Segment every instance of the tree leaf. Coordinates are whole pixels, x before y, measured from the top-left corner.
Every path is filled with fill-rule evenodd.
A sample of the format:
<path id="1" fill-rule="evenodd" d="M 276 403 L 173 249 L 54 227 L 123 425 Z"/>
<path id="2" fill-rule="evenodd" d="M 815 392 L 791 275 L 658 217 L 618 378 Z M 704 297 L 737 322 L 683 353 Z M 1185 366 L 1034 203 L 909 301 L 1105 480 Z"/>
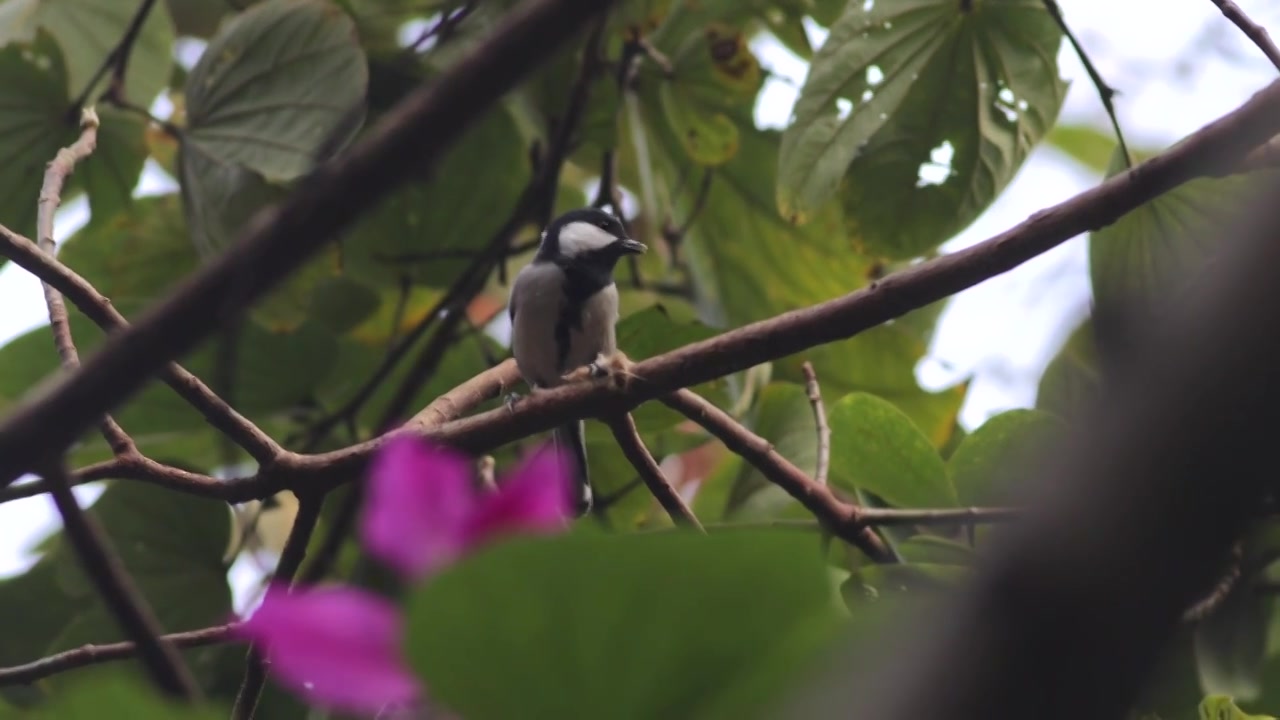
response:
<path id="1" fill-rule="evenodd" d="M 98 142 L 95 151 L 76 168 L 76 174 L 72 176 L 73 186 L 83 186 L 88 196 L 92 223 L 101 222 L 123 211 L 133 203 L 133 195 L 149 152 L 145 135 L 146 125 L 138 116 L 108 107 L 97 109 L 101 122 L 98 132 Z"/>
<path id="2" fill-rule="evenodd" d="M 364 97 L 368 79 L 367 65 L 349 16 L 325 0 L 266 0 L 251 7 L 226 24 L 212 40 L 191 73 L 186 84 L 188 126 L 184 136 L 184 151 L 201 155 L 220 164 L 240 164 L 272 181 L 292 180 L 311 169 L 327 136 L 343 125 L 345 117 Z"/>
<path id="3" fill-rule="evenodd" d="M 995 505 L 1008 500 L 1008 490 L 1025 479 L 1046 443 L 1065 430 L 1065 423 L 1057 416 L 1038 410 L 1014 409 L 990 417 L 976 430 L 962 441 L 949 460 L 948 468 L 961 505 L 972 506 Z"/>
<path id="4" fill-rule="evenodd" d="M 147 685 L 140 673 L 113 669 L 99 673 L 91 673 L 70 683 L 46 705 L 31 715 L 30 720 L 211 720 L 227 717 L 226 709 L 203 704 L 194 706 L 165 698 Z"/>
<path id="5" fill-rule="evenodd" d="M 1256 591 L 1251 582 L 1244 582 L 1229 594 L 1215 610 L 1195 626 L 1194 641 L 1197 669 L 1201 687 L 1208 693 L 1219 693 L 1243 700 L 1253 700 L 1261 693 L 1263 664 L 1266 658 L 1267 630 L 1270 619 L 1266 599 Z"/>
<path id="6" fill-rule="evenodd" d="M 326 0 L 266 0 L 233 17 L 211 41 L 187 79 L 185 95 L 188 122 L 179 153 L 179 177 L 195 242 L 207 253 L 224 246 L 248 216 L 262 205 L 261 194 L 271 192 L 271 183 L 291 180 L 310 170 L 324 150 L 337 151 L 359 128 L 353 120 L 367 89 L 368 67 L 349 16 Z M 330 134 L 347 132 L 343 142 L 325 146 Z"/>
<path id="7" fill-rule="evenodd" d="M 68 121 L 67 110 L 70 104 L 65 88 L 65 70 L 60 56 L 48 35 L 42 33 L 41 40 L 31 47 L 12 45 L 0 49 L 0 160 L 0 221 L 16 232 L 34 238 L 37 200 L 45 167 L 59 149 L 74 137 L 75 120 Z M 0 27 L 4 26 L 4 16 L 0 14 Z"/>
<path id="8" fill-rule="evenodd" d="M 707 536 L 679 533 L 622 536 L 576 535 L 506 543 L 483 552 L 446 571 L 414 594 L 409 603 L 409 656 L 437 700 L 471 720 L 514 717 L 595 717 L 606 707 L 611 717 L 737 717 L 769 700 L 793 677 L 833 628 L 834 612 L 826 575 L 809 539 L 786 533 L 736 532 Z"/>
<path id="9" fill-rule="evenodd" d="M 972 222 L 1010 181 L 1036 142 L 1043 137 L 1056 118 L 1066 90 L 1055 63 L 1062 32 L 1038 0 L 995 0 L 970 5 L 943 0 L 913 0 L 872 4 L 851 0 L 821 49 L 816 53 L 781 148 L 777 201 L 783 215 L 799 223 L 807 222 L 842 187 L 847 217 L 868 250 L 892 258 L 910 258 L 934 248 Z"/>
<path id="10" fill-rule="evenodd" d="M 1189 282 L 1202 275 L 1202 270 L 1221 246 L 1220 234 L 1222 226 L 1241 212 L 1259 184 L 1260 174 L 1251 173 L 1220 178 L 1199 178 L 1179 186 L 1131 211 L 1112 224 L 1092 233 L 1089 240 L 1090 269 L 1096 312 L 1147 312 L 1170 292 L 1187 287 Z M 1107 176 L 1122 172 L 1127 166 L 1117 147 Z"/>
<path id="11" fill-rule="evenodd" d="M 1104 175 L 1113 161 L 1117 145 L 1114 136 L 1091 125 L 1079 124 L 1056 124 L 1045 137 L 1049 145 L 1062 152 L 1091 171 Z"/>
<path id="12" fill-rule="evenodd" d="M 1098 395 L 1100 384 L 1097 350 L 1095 345 L 1092 321 L 1087 320 L 1072 332 L 1064 346 L 1050 362 L 1040 380 L 1037 393 L 1036 408 L 1054 413 L 1065 418 L 1071 418 L 1087 403 Z"/>
<path id="13" fill-rule="evenodd" d="M 867 490 L 895 507 L 906 508 L 952 507 L 958 504 L 956 492 L 949 479 L 943 461 L 929 441 L 902 411 L 884 399 L 865 393 L 851 393 L 829 408 L 829 422 L 832 433 L 830 482 L 849 491 Z"/>
<path id="14" fill-rule="evenodd" d="M 60 89 L 69 97 L 80 97 L 125 33 L 138 9 L 138 3 L 119 0 L 7 0 L 0 4 L 0 46 L 15 42 L 30 44 L 35 41 L 38 28 L 47 31 L 56 42 L 65 61 L 67 75 Z M 147 108 L 167 84 L 172 65 L 173 27 L 166 4 L 159 3 L 153 6 L 133 46 L 125 76 L 125 93 L 128 101 Z M 95 92 L 89 93 L 90 105 L 111 78 L 108 74 L 100 80 Z"/>
<path id="15" fill-rule="evenodd" d="M 742 33 L 729 25 L 713 23 L 700 32 L 695 32 L 685 39 L 672 59 L 673 77 L 659 85 L 659 99 L 666 118 L 684 150 L 695 163 L 708 166 L 720 165 L 731 159 L 739 149 L 739 127 L 734 118 L 742 108 L 749 108 L 763 84 L 762 72 Z"/>
<path id="16" fill-rule="evenodd" d="M 751 429 L 772 444 L 775 450 L 811 477 L 816 469 L 818 435 L 805 388 L 799 384 L 776 382 L 763 387 L 752 411 Z M 768 480 L 762 473 L 749 463 L 742 463 L 728 496 L 724 516 L 735 520 L 776 519 L 782 517 L 812 517 L 794 498 Z"/>
<path id="17" fill-rule="evenodd" d="M 353 276 L 381 286 L 398 286 L 403 280 L 435 287 L 450 287 L 507 220 L 507 212 L 518 202 L 529 178 L 529 164 L 524 142 L 510 114 L 502 107 L 498 107 L 470 126 L 461 139 L 444 154 L 432 177 L 406 186 L 383 202 L 342 241 L 343 261 Z"/>
<path id="18" fill-rule="evenodd" d="M 1205 697 L 1198 708 L 1201 720 L 1276 720 L 1275 716 L 1249 714 L 1240 709 L 1229 696 L 1218 694 L 1212 694 Z"/>

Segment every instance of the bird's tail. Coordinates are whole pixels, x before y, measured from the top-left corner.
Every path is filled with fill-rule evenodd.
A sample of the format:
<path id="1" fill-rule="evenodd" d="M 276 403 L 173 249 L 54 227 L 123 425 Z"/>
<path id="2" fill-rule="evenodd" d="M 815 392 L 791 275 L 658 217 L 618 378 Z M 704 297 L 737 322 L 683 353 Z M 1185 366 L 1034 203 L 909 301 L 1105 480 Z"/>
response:
<path id="1" fill-rule="evenodd" d="M 577 420 L 558 427 L 553 432 L 553 440 L 569 459 L 572 482 L 570 499 L 577 517 L 590 512 L 592 504 L 592 494 L 587 471 L 587 462 L 583 421 Z"/>

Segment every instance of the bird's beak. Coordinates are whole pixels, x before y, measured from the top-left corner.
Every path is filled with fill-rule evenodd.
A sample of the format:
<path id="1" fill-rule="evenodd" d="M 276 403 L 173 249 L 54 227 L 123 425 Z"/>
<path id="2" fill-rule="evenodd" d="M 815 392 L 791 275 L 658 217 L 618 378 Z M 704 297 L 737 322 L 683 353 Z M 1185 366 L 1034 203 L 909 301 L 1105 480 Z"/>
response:
<path id="1" fill-rule="evenodd" d="M 647 246 L 644 244 L 629 238 L 624 238 L 619 241 L 620 250 L 625 254 L 644 254 L 647 250 Z"/>

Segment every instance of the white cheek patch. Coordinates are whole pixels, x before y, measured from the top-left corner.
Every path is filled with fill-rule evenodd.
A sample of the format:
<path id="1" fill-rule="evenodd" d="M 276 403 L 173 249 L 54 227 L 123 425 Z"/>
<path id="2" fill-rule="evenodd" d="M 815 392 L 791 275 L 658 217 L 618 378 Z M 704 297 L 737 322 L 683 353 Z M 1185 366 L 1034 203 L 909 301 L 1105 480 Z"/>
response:
<path id="1" fill-rule="evenodd" d="M 559 248 L 561 254 L 570 257 L 601 249 L 615 242 L 616 238 L 605 230 L 587 222 L 577 221 L 564 226 L 561 230 L 559 236 Z"/>

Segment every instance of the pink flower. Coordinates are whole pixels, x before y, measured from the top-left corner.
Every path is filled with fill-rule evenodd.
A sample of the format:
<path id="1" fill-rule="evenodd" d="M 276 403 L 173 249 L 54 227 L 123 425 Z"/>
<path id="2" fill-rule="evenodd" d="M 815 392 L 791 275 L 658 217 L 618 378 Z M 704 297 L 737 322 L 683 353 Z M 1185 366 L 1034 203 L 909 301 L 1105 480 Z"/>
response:
<path id="1" fill-rule="evenodd" d="M 312 703 L 342 712 L 373 715 L 389 704 L 411 703 L 423 693 L 418 680 L 405 664 L 400 645 L 403 624 L 395 606 L 380 597 L 355 589 L 335 587 L 296 589 L 292 592 L 280 586 L 272 586 L 254 615 L 237 626 L 235 634 L 262 647 L 275 679 Z"/>
<path id="2" fill-rule="evenodd" d="M 360 530 L 363 545 L 369 552 L 408 578 L 419 580 L 496 537 L 510 533 L 544 533 L 563 529 L 570 513 L 568 463 L 552 445 L 543 446 L 500 484 L 497 493 L 478 493 L 472 485 L 472 462 L 458 453 L 405 436 L 393 436 L 373 461 Z"/>

